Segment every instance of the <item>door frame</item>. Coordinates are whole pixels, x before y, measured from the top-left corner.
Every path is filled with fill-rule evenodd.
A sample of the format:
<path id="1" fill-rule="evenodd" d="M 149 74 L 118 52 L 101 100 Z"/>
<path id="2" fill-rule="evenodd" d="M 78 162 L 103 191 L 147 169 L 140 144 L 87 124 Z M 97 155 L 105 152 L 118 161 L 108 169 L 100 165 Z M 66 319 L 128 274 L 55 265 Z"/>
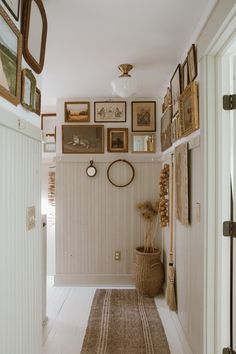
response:
<path id="1" fill-rule="evenodd" d="M 222 129 L 221 120 L 227 121 L 228 112 L 222 112 L 222 94 L 226 87 L 226 82 L 220 81 L 223 76 L 221 73 L 222 66 L 227 67 L 230 57 L 227 53 L 227 49 L 234 39 L 236 40 L 236 7 L 234 7 L 224 23 L 219 30 L 217 35 L 209 46 L 200 61 L 200 113 L 205 119 L 201 121 L 201 129 L 203 130 L 204 152 L 204 227 L 204 337 L 204 354 L 220 354 L 227 339 L 227 328 L 224 327 L 227 320 L 227 316 L 222 315 L 224 298 L 226 294 L 223 290 L 227 285 L 227 281 L 222 274 L 223 261 L 221 248 L 226 246 L 227 240 L 223 240 L 222 231 L 222 219 L 227 216 L 222 214 L 221 205 L 223 201 L 221 192 L 222 188 L 222 183 L 227 179 L 227 175 L 222 173 L 222 163 L 225 163 L 225 151 L 223 151 Z M 227 214 L 227 207 L 225 207 L 225 214 Z"/>

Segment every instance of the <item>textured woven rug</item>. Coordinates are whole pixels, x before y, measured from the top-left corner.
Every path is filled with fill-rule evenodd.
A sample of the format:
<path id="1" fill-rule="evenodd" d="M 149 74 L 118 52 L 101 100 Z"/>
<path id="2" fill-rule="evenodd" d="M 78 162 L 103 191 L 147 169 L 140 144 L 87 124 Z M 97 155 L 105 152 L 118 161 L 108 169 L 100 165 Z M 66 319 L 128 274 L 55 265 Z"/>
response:
<path id="1" fill-rule="evenodd" d="M 82 349 L 81 354 L 89 353 L 90 354 L 169 354 L 170 352 L 164 330 L 153 298 L 142 297 L 134 290 L 100 289 L 96 291 L 93 301 Z"/>

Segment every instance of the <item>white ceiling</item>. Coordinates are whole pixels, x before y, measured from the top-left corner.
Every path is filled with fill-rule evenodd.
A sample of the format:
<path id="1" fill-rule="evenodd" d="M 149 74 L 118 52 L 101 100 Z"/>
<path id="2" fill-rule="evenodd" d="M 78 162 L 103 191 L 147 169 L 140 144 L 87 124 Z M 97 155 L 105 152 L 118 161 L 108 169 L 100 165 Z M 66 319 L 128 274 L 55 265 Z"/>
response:
<path id="1" fill-rule="evenodd" d="M 143 97 L 161 97 L 167 86 L 175 68 L 190 44 L 193 36 L 207 17 L 216 0 L 44 0 L 49 25 L 45 65 L 42 77 L 42 102 L 44 106 L 54 105 L 58 97 L 111 97 L 111 89 L 110 84 L 111 80 L 119 76 L 118 65 L 122 63 L 130 63 L 134 65 L 131 75 L 135 76 L 139 82 L 139 91 L 136 96 Z"/>

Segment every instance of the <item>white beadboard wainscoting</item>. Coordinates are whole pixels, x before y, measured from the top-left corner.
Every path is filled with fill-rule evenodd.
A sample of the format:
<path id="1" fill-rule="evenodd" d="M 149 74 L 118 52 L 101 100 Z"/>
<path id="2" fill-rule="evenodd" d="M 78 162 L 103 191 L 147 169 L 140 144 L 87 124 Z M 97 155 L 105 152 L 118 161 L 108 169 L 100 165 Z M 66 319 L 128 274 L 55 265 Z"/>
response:
<path id="1" fill-rule="evenodd" d="M 0 236 L 0 282 L 1 286 L 0 295 L 0 354 L 41 354 L 42 336 L 42 301 L 41 258 L 41 215 L 40 202 L 41 192 L 40 188 L 41 134 L 40 130 L 29 123 L 19 120 L 15 114 L 0 108 L 0 159 L 1 163 L 0 176 L 0 223 L 1 227 Z M 26 209 L 35 205 L 36 213 L 36 227 L 30 231 L 26 231 Z"/>
<path id="2" fill-rule="evenodd" d="M 152 158 L 135 158 L 121 156 L 133 164 L 135 171 L 135 179 L 129 186 L 122 188 L 115 187 L 107 180 L 107 168 L 114 158 L 94 159 L 94 163 L 98 171 L 96 177 L 90 178 L 86 175 L 86 169 L 89 164 L 89 158 L 80 160 L 67 157 L 57 159 L 56 166 L 56 272 L 55 285 L 78 284 L 102 284 L 125 285 L 133 283 L 131 277 L 135 247 L 143 244 L 143 224 L 136 206 L 139 201 L 158 199 L 159 181 L 159 163 Z M 114 257 L 115 251 L 121 251 L 121 261 L 115 261 Z M 125 169 L 120 169 L 118 173 L 120 178 L 124 178 Z"/>

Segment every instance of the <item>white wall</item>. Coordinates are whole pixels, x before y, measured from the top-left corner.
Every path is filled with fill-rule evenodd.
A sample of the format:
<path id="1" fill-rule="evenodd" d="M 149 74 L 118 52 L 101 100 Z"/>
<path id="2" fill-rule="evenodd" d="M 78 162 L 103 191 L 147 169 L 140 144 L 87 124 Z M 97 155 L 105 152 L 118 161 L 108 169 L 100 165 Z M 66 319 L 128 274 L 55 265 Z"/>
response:
<path id="1" fill-rule="evenodd" d="M 0 354 L 41 354 L 42 327 L 41 252 L 41 232 L 40 187 L 41 133 L 37 128 L 24 122 L 22 131 L 19 127 L 18 117 L 0 107 L 0 159 L 1 163 L 0 176 L 0 223 L 1 227 L 0 236 L 0 281 L 1 285 L 0 300 Z M 36 206 L 36 227 L 30 231 L 26 231 L 26 207 Z"/>

